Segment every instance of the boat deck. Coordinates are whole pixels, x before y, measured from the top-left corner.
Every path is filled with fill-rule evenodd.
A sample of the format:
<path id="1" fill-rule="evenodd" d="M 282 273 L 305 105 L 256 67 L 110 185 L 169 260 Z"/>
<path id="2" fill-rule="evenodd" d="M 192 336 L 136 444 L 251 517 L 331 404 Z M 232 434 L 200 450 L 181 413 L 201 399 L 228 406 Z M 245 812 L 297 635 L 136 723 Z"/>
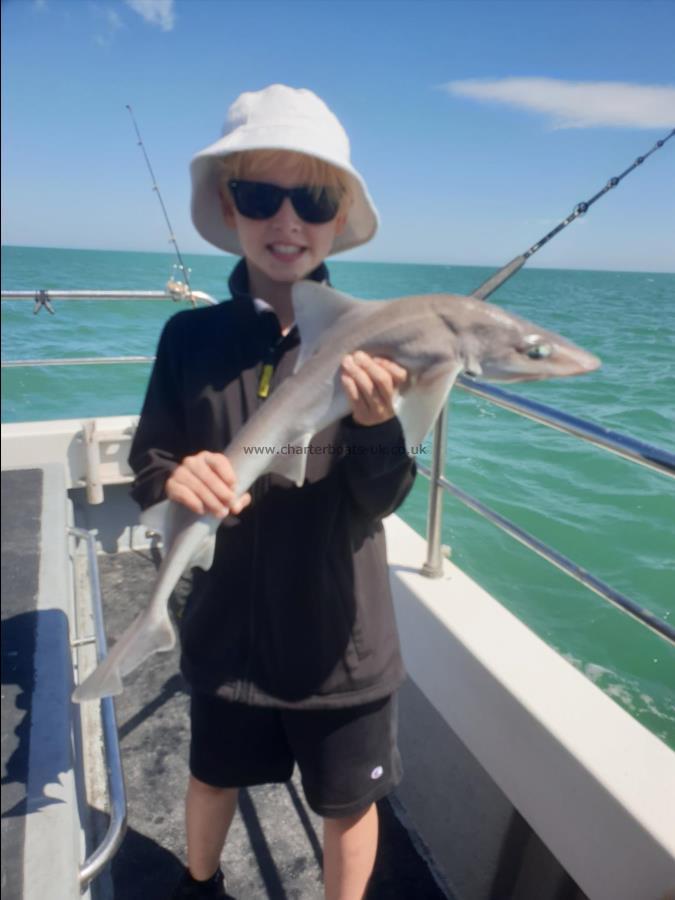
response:
<path id="1" fill-rule="evenodd" d="M 2 896 L 8 900 L 21 900 L 23 884 L 23 855 L 29 758 L 28 754 L 35 645 L 40 552 L 41 480 L 38 473 L 32 480 L 32 490 L 26 490 L 24 473 L 2 472 L 2 510 L 21 508 L 21 516 L 3 515 L 1 527 L 2 559 L 2 696 L 1 707 L 2 729 L 2 861 L 1 866 Z"/>
<path id="2" fill-rule="evenodd" d="M 419 572 L 425 542 L 395 516 L 386 521 L 392 590 L 408 678 L 400 689 L 399 737 L 405 777 L 392 796 L 379 804 L 382 839 L 368 898 L 461 898 L 467 900 L 631 900 L 672 895 L 675 853 L 672 819 L 675 755 L 447 559 L 441 579 L 427 579 Z M 86 858 L 85 876 L 96 868 L 101 838 L 116 846 L 118 832 L 108 821 L 98 704 L 72 705 L 73 654 L 83 677 L 94 662 L 90 599 L 98 594 L 87 555 L 98 560 L 108 638 L 114 640 L 144 604 L 155 576 L 155 560 L 124 483 L 106 483 L 104 503 L 87 503 L 85 483 L 63 463 L 80 452 L 84 440 L 66 429 L 60 450 L 43 463 L 45 439 L 3 445 L 14 469 L 3 469 L 3 755 L 2 889 L 8 900 L 166 900 L 184 862 L 183 798 L 187 774 L 188 695 L 178 670 L 178 651 L 154 657 L 126 679 L 126 689 L 116 702 L 128 802 L 128 831 L 112 864 L 83 892 L 78 872 Z M 297 772 L 288 783 L 244 789 L 222 860 L 232 898 L 322 898 L 321 871 L 321 820 L 307 808 Z M 180 617 L 188 581 L 179 583 L 173 612 Z M 113 825 L 124 818 L 116 803 Z"/>
<path id="3" fill-rule="evenodd" d="M 46 549 L 43 513 L 43 471 L 34 469 L 2 472 L 4 518 L 2 527 L 3 631 L 2 755 L 3 761 L 2 850 L 2 892 L 10 900 L 25 898 L 23 879 L 27 860 L 41 859 L 48 870 L 52 865 L 51 855 L 31 846 L 26 812 L 41 812 L 52 801 L 49 786 L 62 780 L 55 769 L 38 782 L 29 770 L 40 753 L 35 693 L 42 691 L 35 650 L 41 620 L 49 632 L 59 611 L 45 608 L 39 597 L 53 587 L 41 559 Z M 186 782 L 189 729 L 187 686 L 178 670 L 178 648 L 167 654 L 159 654 L 127 679 L 126 689 L 115 702 L 127 791 L 128 830 L 111 867 L 95 883 L 91 896 L 141 900 L 166 900 L 182 870 L 184 859 L 183 796 Z M 240 789 L 239 805 L 222 858 L 229 892 L 233 897 L 308 900 L 323 897 L 321 862 L 321 819 L 306 806 L 297 767 L 289 783 Z M 408 829 L 403 808 L 386 800 L 379 802 L 381 835 L 379 851 L 368 897 L 437 900 L 450 896 L 427 861 L 421 839 Z M 98 556 L 107 635 L 113 641 L 133 618 L 149 593 L 156 573 L 153 553 L 149 550 Z M 90 805 L 83 818 L 88 819 L 89 844 L 107 829 L 107 813 Z M 60 673 L 46 680 L 61 683 L 66 715 L 72 674 Z M 184 578 L 174 599 L 174 613 L 179 617 L 189 581 Z M 68 663 L 70 654 L 67 643 L 54 655 Z M 54 766 L 53 746 L 44 745 L 44 752 Z"/>
<path id="4" fill-rule="evenodd" d="M 128 833 L 111 869 L 116 896 L 131 900 L 150 900 L 164 898 L 180 873 L 184 857 L 183 798 L 186 780 L 189 728 L 187 687 L 178 671 L 178 649 L 157 656 L 128 677 L 125 691 L 117 698 L 116 703 L 129 806 Z M 271 898 L 275 900 L 305 900 L 322 897 L 321 848 L 321 819 L 306 805 L 296 766 L 292 779 L 284 784 L 241 788 L 238 808 L 222 858 L 229 892 L 236 898 Z M 408 832 L 387 800 L 378 803 L 381 832 L 380 847 L 368 897 L 437 900 L 447 897 L 414 844 L 420 839 Z M 113 640 L 134 616 L 141 598 L 148 597 L 156 569 L 149 551 L 99 557 L 99 567 L 108 635 Z M 185 578 L 175 599 L 173 612 L 179 617 L 187 585 Z"/>

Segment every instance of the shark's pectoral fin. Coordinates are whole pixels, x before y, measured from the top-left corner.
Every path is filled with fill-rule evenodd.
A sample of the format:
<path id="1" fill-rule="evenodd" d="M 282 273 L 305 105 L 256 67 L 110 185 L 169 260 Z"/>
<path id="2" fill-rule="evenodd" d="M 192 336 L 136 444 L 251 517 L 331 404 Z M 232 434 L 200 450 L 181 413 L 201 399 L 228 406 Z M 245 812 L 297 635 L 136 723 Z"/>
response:
<path id="1" fill-rule="evenodd" d="M 432 377 L 428 376 L 412 385 L 397 399 L 396 412 L 404 433 L 407 451 L 423 442 L 444 406 L 446 399 L 460 369 L 455 368 Z"/>
<path id="2" fill-rule="evenodd" d="M 275 456 L 268 468 L 267 472 L 273 472 L 286 478 L 299 487 L 304 483 L 310 443 L 313 433 L 307 433 L 284 445 L 275 448 Z"/>

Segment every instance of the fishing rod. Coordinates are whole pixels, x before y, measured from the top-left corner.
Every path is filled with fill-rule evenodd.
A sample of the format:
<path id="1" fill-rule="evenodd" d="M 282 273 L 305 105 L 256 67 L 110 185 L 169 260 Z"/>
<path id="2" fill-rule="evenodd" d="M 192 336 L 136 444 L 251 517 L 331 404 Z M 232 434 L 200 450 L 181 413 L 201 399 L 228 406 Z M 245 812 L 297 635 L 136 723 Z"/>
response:
<path id="1" fill-rule="evenodd" d="M 577 204 L 570 215 L 522 254 L 515 258 L 499 270 L 470 294 L 479 299 L 485 299 L 490 295 L 522 267 L 530 257 L 574 220 L 587 212 L 591 205 L 606 193 L 617 186 L 623 178 L 640 165 L 653 153 L 664 145 L 675 133 L 674 128 L 665 138 L 658 140 L 649 152 L 639 157 L 623 172 L 618 176 L 612 177 L 603 188 L 587 201 Z"/>
<path id="2" fill-rule="evenodd" d="M 184 264 L 162 196 L 153 171 L 152 166 L 140 133 L 132 108 L 129 104 L 125 104 L 128 110 L 138 139 L 138 144 L 141 148 L 145 161 L 153 182 L 153 189 L 156 193 L 169 231 L 169 238 L 174 247 L 179 263 L 178 268 L 181 273 L 187 292 L 187 296 L 195 307 L 195 302 L 189 281 L 188 270 Z"/>

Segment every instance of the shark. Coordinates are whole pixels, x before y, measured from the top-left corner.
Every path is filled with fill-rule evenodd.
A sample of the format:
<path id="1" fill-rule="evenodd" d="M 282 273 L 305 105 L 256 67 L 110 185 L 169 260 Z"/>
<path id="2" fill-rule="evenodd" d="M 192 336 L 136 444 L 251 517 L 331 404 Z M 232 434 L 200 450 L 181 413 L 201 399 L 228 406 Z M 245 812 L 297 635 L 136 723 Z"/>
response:
<path id="1" fill-rule="evenodd" d="M 239 431 L 224 452 L 232 464 L 240 496 L 264 473 L 275 472 L 299 486 L 304 483 L 308 444 L 316 433 L 349 414 L 350 406 L 340 380 L 342 358 L 359 350 L 395 361 L 406 369 L 409 374 L 394 403 L 408 449 L 421 445 L 438 416 L 458 375 L 463 373 L 490 381 L 517 382 L 572 376 L 590 372 L 600 367 L 600 359 L 564 338 L 473 295 L 431 294 L 384 300 L 360 300 L 313 281 L 299 281 L 292 289 L 294 313 L 301 340 L 300 351 L 293 374 L 285 379 Z M 176 639 L 167 604 L 179 579 L 188 567 L 210 568 L 213 560 L 216 532 L 222 520 L 212 515 L 196 515 L 180 504 L 166 499 L 145 511 L 140 520 L 163 537 L 163 556 L 149 603 L 116 642 L 105 659 L 73 692 L 76 703 L 121 693 L 124 678 L 155 652 L 173 649 Z M 279 448 L 290 446 L 298 451 L 253 453 L 252 448 Z"/>

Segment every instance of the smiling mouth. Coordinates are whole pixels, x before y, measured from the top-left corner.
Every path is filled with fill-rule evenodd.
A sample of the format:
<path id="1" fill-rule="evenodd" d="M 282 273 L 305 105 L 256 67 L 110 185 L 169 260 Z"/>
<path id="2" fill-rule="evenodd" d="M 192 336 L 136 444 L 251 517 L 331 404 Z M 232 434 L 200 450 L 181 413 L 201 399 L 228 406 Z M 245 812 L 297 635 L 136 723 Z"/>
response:
<path id="1" fill-rule="evenodd" d="M 268 245 L 268 250 L 276 257 L 280 259 L 293 259 L 298 257 L 304 252 L 306 248 L 302 246 L 289 244 L 277 243 Z"/>

